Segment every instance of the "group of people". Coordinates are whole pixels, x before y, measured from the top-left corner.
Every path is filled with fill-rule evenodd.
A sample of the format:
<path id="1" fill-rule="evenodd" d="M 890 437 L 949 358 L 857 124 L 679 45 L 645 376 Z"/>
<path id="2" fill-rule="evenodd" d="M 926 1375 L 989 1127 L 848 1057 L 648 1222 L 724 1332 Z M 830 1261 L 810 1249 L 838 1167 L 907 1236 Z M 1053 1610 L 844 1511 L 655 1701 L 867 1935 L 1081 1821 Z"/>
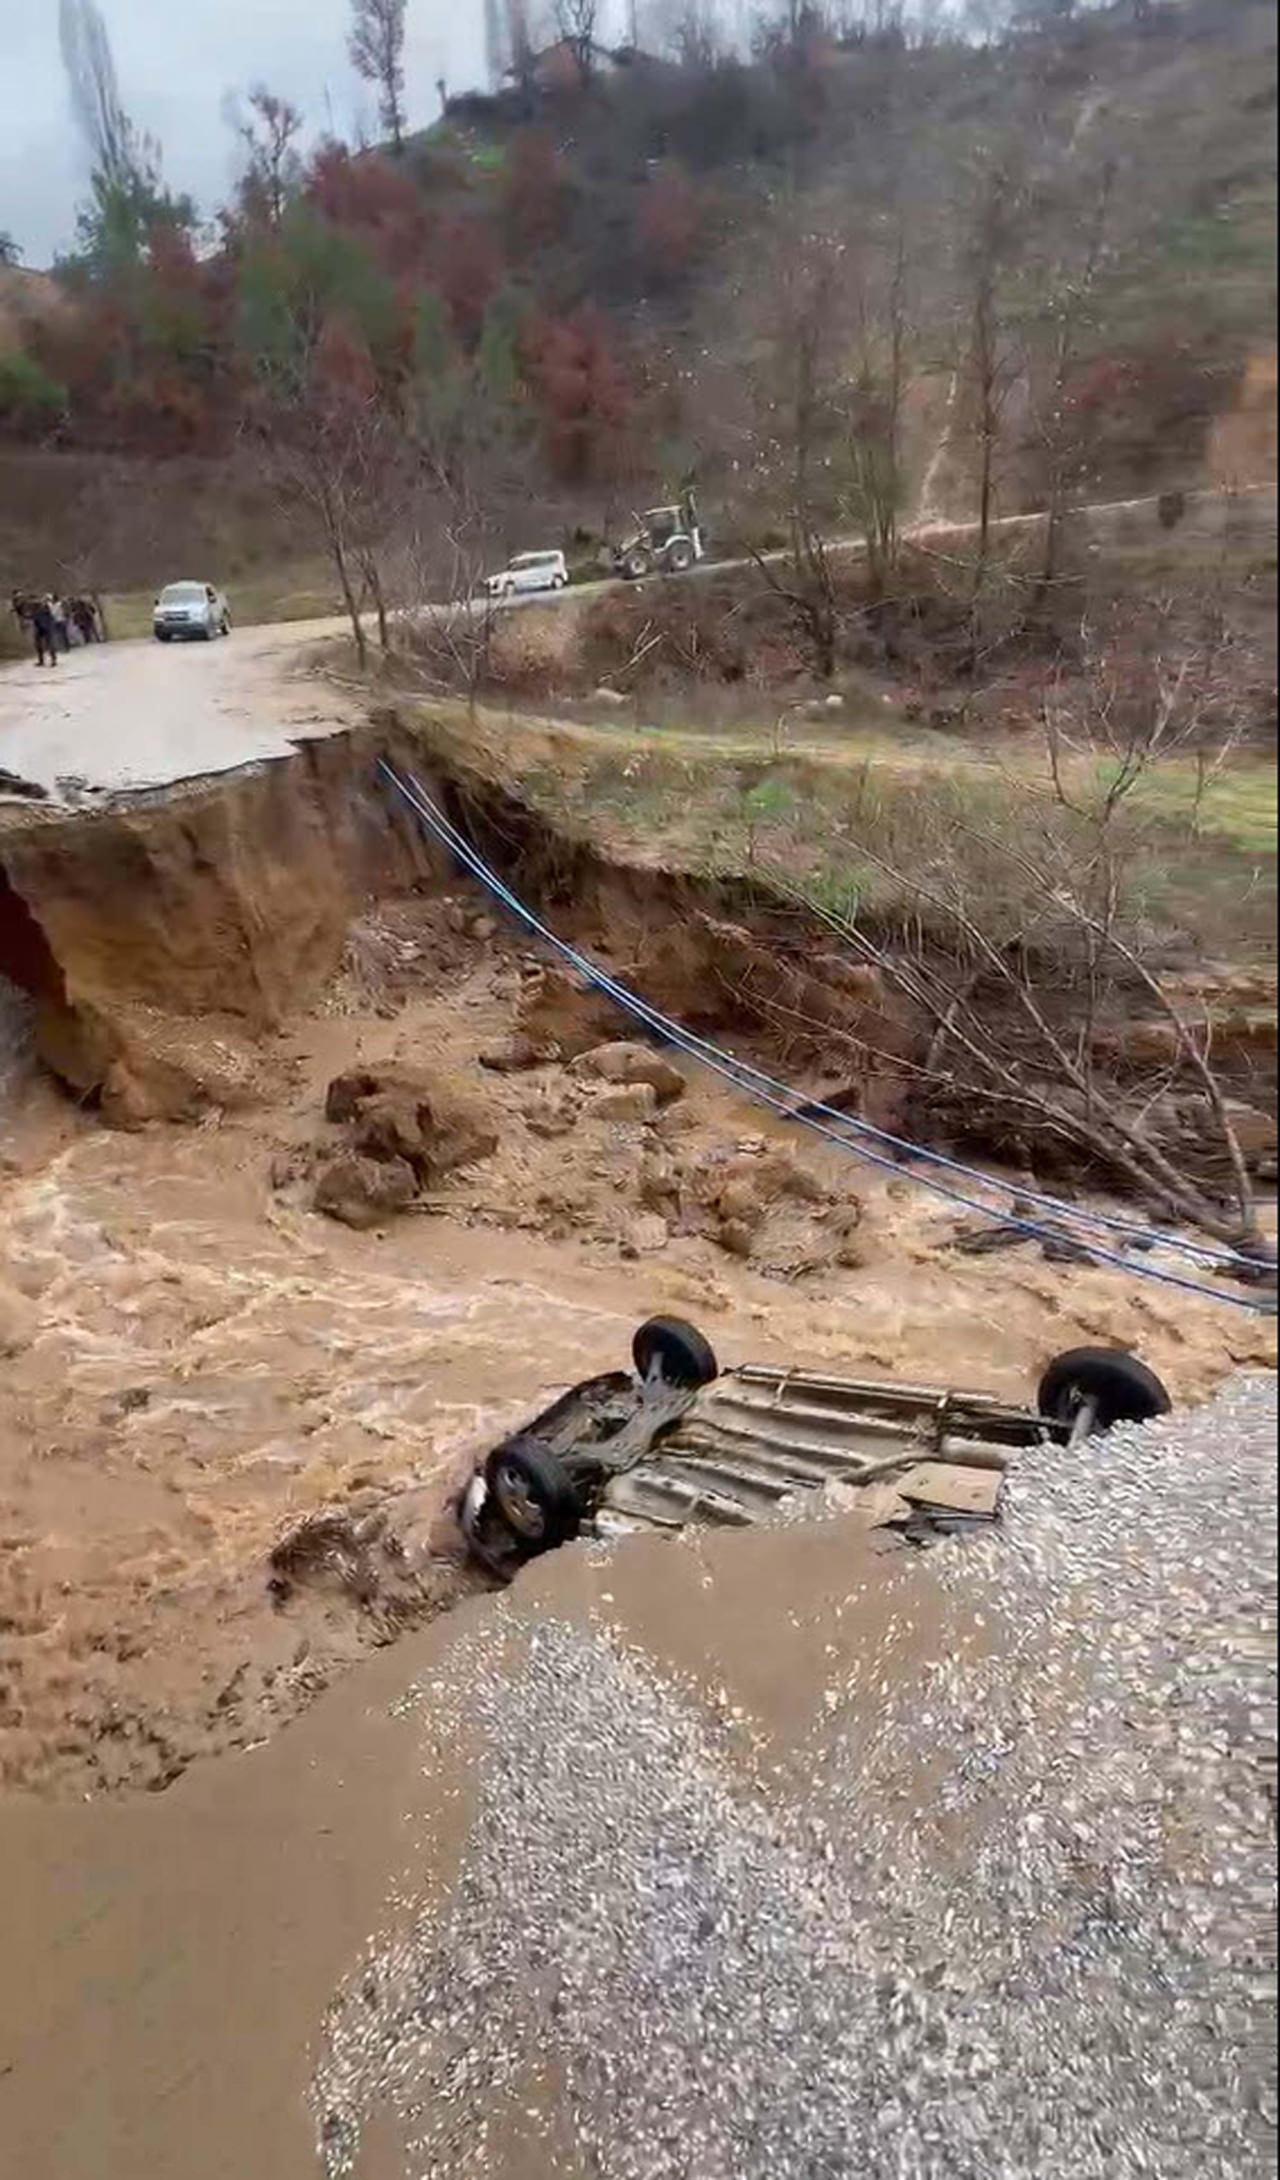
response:
<path id="1" fill-rule="evenodd" d="M 15 590 L 12 595 L 12 608 L 20 627 L 29 633 L 33 641 L 37 665 L 57 666 L 59 655 L 74 645 L 105 641 L 106 633 L 100 609 L 93 599 L 82 595 L 62 597 L 57 594 Z"/>

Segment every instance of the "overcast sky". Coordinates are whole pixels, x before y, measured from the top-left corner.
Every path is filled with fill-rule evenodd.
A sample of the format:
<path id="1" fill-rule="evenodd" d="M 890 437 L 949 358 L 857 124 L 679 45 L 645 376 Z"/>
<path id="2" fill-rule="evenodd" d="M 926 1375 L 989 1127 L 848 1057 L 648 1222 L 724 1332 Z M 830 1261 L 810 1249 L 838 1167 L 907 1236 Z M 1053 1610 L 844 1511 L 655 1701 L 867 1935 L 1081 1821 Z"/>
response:
<path id="1" fill-rule="evenodd" d="M 373 97 L 351 70 L 345 50 L 350 0 L 100 0 L 113 45 L 122 104 L 138 126 L 157 135 L 163 148 L 165 177 L 173 188 L 191 191 L 205 215 L 226 194 L 234 169 L 234 141 L 223 115 L 225 95 L 263 81 L 301 106 L 313 136 L 331 128 L 350 139 L 363 126 L 375 134 Z M 59 44 L 57 0 L 0 0 L 0 230 L 14 234 L 29 266 L 42 266 L 73 240 L 75 204 L 84 191 L 88 160 L 73 126 Z M 436 79 L 443 74 L 451 92 L 478 85 L 482 76 L 482 0 L 409 0 L 406 52 L 410 121 L 423 125 L 439 113 Z"/>

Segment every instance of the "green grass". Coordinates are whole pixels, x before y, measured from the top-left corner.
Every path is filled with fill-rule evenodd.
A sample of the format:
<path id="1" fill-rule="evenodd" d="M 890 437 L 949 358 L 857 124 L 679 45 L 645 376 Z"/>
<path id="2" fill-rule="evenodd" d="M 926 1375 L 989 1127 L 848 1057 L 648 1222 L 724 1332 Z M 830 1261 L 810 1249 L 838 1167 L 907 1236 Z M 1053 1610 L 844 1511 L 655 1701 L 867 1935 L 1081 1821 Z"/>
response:
<path id="1" fill-rule="evenodd" d="M 1197 814 L 1195 806 L 1196 774 L 1194 764 L 1174 759 L 1147 774 L 1138 792 L 1141 804 L 1201 840 L 1216 839 L 1229 843 L 1244 855 L 1275 856 L 1277 847 L 1277 769 L 1274 765 L 1243 758 L 1207 786 Z"/>
<path id="2" fill-rule="evenodd" d="M 342 602 L 335 586 L 325 580 L 323 564 L 307 562 L 270 573 L 259 573 L 226 582 L 233 620 L 241 626 L 328 617 L 342 612 Z M 112 638 L 132 638 L 150 635 L 155 594 L 151 589 L 108 595 L 104 602 Z"/>
<path id="3" fill-rule="evenodd" d="M 1001 756 L 938 735 L 903 746 L 880 734 L 777 751 L 763 729 L 754 740 L 663 732 L 608 725 L 553 728 L 511 718 L 500 724 L 482 762 L 557 827 L 622 860 L 719 876 L 781 878 L 840 916 L 863 915 L 887 923 L 914 911 L 914 882 L 929 884 L 929 873 L 961 873 L 967 895 L 995 930 L 1017 930 L 1027 913 L 1026 881 L 999 842 L 1019 847 L 1050 830 L 1085 867 L 1094 848 L 1088 826 L 1055 806 L 1038 752 L 1014 750 Z M 1142 929 L 1217 958 L 1265 962 L 1274 956 L 1276 768 L 1247 756 L 1209 785 L 1193 832 L 1194 765 L 1177 759 L 1153 770 L 1117 818 L 1127 900 Z"/>

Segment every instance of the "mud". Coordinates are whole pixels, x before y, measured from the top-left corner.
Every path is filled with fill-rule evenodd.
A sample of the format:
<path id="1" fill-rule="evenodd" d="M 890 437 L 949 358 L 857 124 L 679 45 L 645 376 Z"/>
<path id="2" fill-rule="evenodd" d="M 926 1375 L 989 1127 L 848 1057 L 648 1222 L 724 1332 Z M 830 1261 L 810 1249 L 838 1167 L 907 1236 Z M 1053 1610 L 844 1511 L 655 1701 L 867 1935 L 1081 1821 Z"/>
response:
<path id="1" fill-rule="evenodd" d="M 633 1324 L 659 1309 L 702 1320 L 726 1359 L 796 1359 L 1025 1395 L 1050 1353 L 1085 1340 L 1133 1344 L 1186 1400 L 1272 1350 L 1269 1330 L 1250 1318 L 1087 1266 L 1052 1268 L 1030 1253 L 966 1260 L 946 1246 L 955 1219 L 903 1180 L 871 1183 L 833 1150 L 799 1154 L 758 1112 L 701 1079 L 653 1118 L 617 1121 L 593 1113 L 600 1087 L 558 1060 L 504 1074 L 480 1063 L 515 1034 L 534 975 L 515 943 L 459 899 L 411 895 L 358 919 L 335 977 L 262 1044 L 259 1100 L 188 1128 L 160 1122 L 109 1132 L 36 1078 L 8 1122 L 0 1236 L 13 1348 L 0 1379 L 0 1753 L 8 1788 L 64 1797 L 171 1784 L 198 1756 L 259 1743 L 358 1658 L 454 1603 L 472 1586 L 440 1510 L 476 1451 L 576 1377 L 625 1361 Z M 432 1185 L 409 1214 L 369 1232 L 351 1231 L 310 1209 L 310 1160 L 339 1131 L 323 1118 L 327 1084 L 344 1070 L 427 1066 L 474 1085 L 498 1120 L 493 1155 Z M 722 1229 L 752 1206 L 744 1254 Z"/>

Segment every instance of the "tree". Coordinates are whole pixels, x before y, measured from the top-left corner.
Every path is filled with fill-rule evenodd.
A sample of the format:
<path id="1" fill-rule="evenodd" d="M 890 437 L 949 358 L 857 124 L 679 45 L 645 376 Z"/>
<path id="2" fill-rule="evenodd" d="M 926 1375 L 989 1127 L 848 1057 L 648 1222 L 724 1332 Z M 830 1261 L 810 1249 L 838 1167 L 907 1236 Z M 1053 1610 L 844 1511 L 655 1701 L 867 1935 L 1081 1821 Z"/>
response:
<path id="1" fill-rule="evenodd" d="M 19 264 L 24 254 L 22 249 L 10 232 L 0 229 L 0 267 L 14 267 Z"/>
<path id="2" fill-rule="evenodd" d="M 359 75 L 378 89 L 379 117 L 397 155 L 403 151 L 405 132 L 405 90 L 404 57 L 406 0 L 352 0 L 352 26 L 349 38 L 349 56 Z"/>
<path id="3" fill-rule="evenodd" d="M 74 114 L 91 156 L 90 200 L 78 213 L 79 263 L 92 275 L 105 275 L 138 264 L 157 229 L 190 229 L 196 216 L 190 198 L 171 194 L 162 181 L 160 148 L 155 139 L 137 131 L 122 106 L 107 29 L 96 0 L 60 0 L 60 38 Z"/>
<path id="4" fill-rule="evenodd" d="M 850 275 L 855 284 L 851 374 L 843 400 L 843 457 L 847 480 L 840 499 L 846 526 L 862 536 L 873 596 L 880 598 L 898 563 L 898 523 L 904 499 L 902 417 L 908 388 L 910 327 L 908 300 L 908 269 L 905 226 L 900 216 L 883 250 L 864 243 Z"/>
<path id="5" fill-rule="evenodd" d="M 21 351 L 0 354 L 0 431 L 12 431 L 16 436 L 27 437 L 45 433 L 66 414 L 67 389 L 49 376 L 38 362 Z"/>
<path id="6" fill-rule="evenodd" d="M 1083 216 L 1072 222 L 1072 236 L 1055 263 L 1044 287 L 1048 340 L 1047 368 L 1038 401 L 1035 370 L 1031 372 L 1036 424 L 1043 459 L 1047 516 L 1040 588 L 1045 591 L 1055 578 L 1062 527 L 1072 487 L 1083 480 L 1088 448 L 1087 425 L 1072 395 L 1082 337 L 1105 255 L 1108 216 L 1115 187 L 1115 163 L 1106 160 L 1096 177 L 1091 202 L 1080 209 Z"/>
<path id="7" fill-rule="evenodd" d="M 852 855 L 890 880 L 898 905 L 887 940 L 883 915 L 864 923 L 815 908 L 914 1014 L 922 1034 L 912 1102 L 924 1129 L 1004 1148 L 1025 1162 L 1084 1161 L 1135 1190 L 1159 1211 L 1251 1252 L 1261 1246 L 1254 1194 L 1213 1050 L 1212 1024 L 1184 1009 L 1152 918 L 1154 883 L 1169 855 L 1170 802 L 1149 792 L 1167 758 L 1181 760 L 1166 781 L 1175 790 L 1190 753 L 1200 756 L 1183 815 L 1193 831 L 1205 780 L 1223 769 L 1242 731 L 1239 706 L 1219 643 L 1180 638 L 1169 615 L 1144 608 L 1136 617 L 1084 628 L 1081 658 L 1064 668 L 1044 696 L 1045 775 L 1020 765 L 1003 796 L 975 799 L 971 783 L 948 785 L 913 806 L 908 857 L 897 854 L 876 822 L 853 827 Z"/>
<path id="8" fill-rule="evenodd" d="M 593 78 L 596 55 L 596 30 L 600 0 L 555 0 L 555 20 L 558 36 L 572 54 L 581 84 L 588 85 Z"/>
<path id="9" fill-rule="evenodd" d="M 1022 239 L 1023 194 L 1009 156 L 1000 153 L 980 159 L 974 181 L 969 230 L 962 251 L 968 310 L 968 379 L 977 451 L 977 550 L 975 564 L 975 595 L 981 591 L 987 569 L 1005 408 L 1020 368 L 1020 358 L 1005 317 L 1006 283 Z"/>
<path id="10" fill-rule="evenodd" d="M 249 116 L 236 118 L 235 125 L 245 151 L 246 163 L 239 187 L 241 207 L 246 217 L 278 229 L 287 205 L 300 187 L 303 167 L 296 143 L 303 125 L 301 112 L 287 100 L 274 94 L 260 83 L 248 95 Z"/>
<path id="11" fill-rule="evenodd" d="M 801 201 L 779 220 L 773 247 L 762 264 L 758 250 L 743 259 L 737 293 L 750 312 L 751 339 L 745 381 L 746 412 L 739 431 L 747 447 L 762 526 L 785 533 L 788 550 L 782 562 L 755 555 L 763 580 L 785 604 L 814 676 L 825 681 L 835 669 L 840 617 L 839 600 L 826 539 L 834 527 L 842 478 L 840 460 L 848 417 L 848 365 L 852 332 L 849 246 L 838 226 L 810 227 Z M 727 412 L 732 389 L 711 396 L 716 410 Z"/>
<path id="12" fill-rule="evenodd" d="M 578 487 L 618 467 L 632 410 L 632 392 L 610 323 L 600 311 L 586 304 L 563 318 L 531 317 L 525 332 L 525 365 L 542 416 L 545 451 L 556 476 Z"/>
<path id="13" fill-rule="evenodd" d="M 362 667 L 368 658 L 358 592 L 361 584 L 376 606 L 384 646 L 389 636 L 378 554 L 387 526 L 387 501 L 398 485 L 395 436 L 386 393 L 394 374 L 400 327 L 395 292 L 355 239 L 331 227 L 306 203 L 289 207 L 278 235 L 263 238 L 247 252 L 241 268 L 241 344 L 251 367 L 254 391 L 245 425 L 282 496 L 309 511 L 333 563 Z"/>

